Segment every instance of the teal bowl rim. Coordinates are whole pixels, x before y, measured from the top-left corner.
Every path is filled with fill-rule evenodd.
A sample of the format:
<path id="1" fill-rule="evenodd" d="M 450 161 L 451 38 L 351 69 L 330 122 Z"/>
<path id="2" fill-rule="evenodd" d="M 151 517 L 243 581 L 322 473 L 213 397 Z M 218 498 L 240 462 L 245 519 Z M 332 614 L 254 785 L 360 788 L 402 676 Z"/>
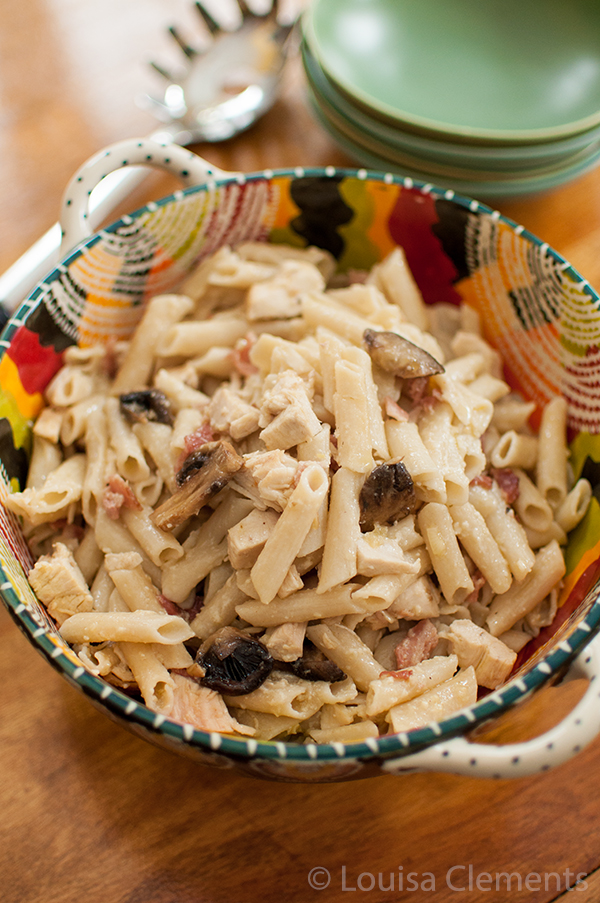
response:
<path id="1" fill-rule="evenodd" d="M 432 136 L 447 137 L 486 144 L 509 145 L 519 145 L 525 143 L 542 143 L 575 136 L 600 125 L 600 110 L 585 117 L 553 127 L 530 129 L 498 129 L 463 126 L 410 113 L 383 101 L 379 100 L 336 73 L 328 66 L 314 27 L 315 6 L 311 5 L 305 10 L 301 18 L 301 28 L 303 36 L 322 69 L 339 88 L 373 113 L 402 127 Z"/>
<path id="2" fill-rule="evenodd" d="M 116 719 L 155 735 L 177 744 L 207 753 L 217 753 L 232 759 L 304 762 L 363 761 L 407 755 L 469 731 L 495 717 L 526 698 L 569 664 L 600 629 L 600 581 L 588 591 L 580 606 L 591 600 L 589 609 L 567 638 L 559 642 L 526 672 L 455 715 L 411 731 L 353 743 L 300 744 L 235 738 L 213 732 L 205 732 L 154 713 L 144 705 L 73 662 L 52 639 L 57 632 L 19 598 L 4 568 L 0 562 L 0 595 L 13 620 L 34 646 L 65 679 Z M 591 286 L 565 258 L 528 230 L 486 205 L 448 189 L 388 172 L 328 166 L 285 168 L 217 178 L 211 185 L 269 180 L 273 178 L 340 177 L 403 185 L 441 199 L 450 200 L 469 211 L 490 216 L 497 222 L 502 222 L 556 260 L 570 277 L 579 283 L 592 300 L 600 302 L 600 297 Z M 203 183 L 173 193 L 122 217 L 80 243 L 37 285 L 11 318 L 0 336 L 0 348 L 3 355 L 14 333 L 51 282 L 58 278 L 70 264 L 100 240 L 102 234 L 115 232 L 149 211 L 206 189 Z"/>

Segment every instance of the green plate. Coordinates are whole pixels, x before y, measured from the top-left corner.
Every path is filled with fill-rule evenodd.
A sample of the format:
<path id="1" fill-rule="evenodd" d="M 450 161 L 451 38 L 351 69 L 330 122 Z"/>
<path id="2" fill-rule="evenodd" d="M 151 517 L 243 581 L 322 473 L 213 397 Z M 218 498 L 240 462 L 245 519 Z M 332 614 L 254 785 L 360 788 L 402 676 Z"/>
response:
<path id="1" fill-rule="evenodd" d="M 525 180 L 529 184 L 531 180 L 542 181 L 573 172 L 577 174 L 595 165 L 600 156 L 600 142 L 594 142 L 592 148 L 585 148 L 558 162 L 530 167 L 503 169 L 489 165 L 485 167 L 473 165 L 466 157 L 460 164 L 426 157 L 374 138 L 370 133 L 355 127 L 324 102 L 317 92 L 309 85 L 309 98 L 314 108 L 318 108 L 323 121 L 336 132 L 363 149 L 389 161 L 400 171 L 419 170 L 421 179 L 425 174 L 428 180 L 441 184 L 459 180 L 461 188 L 466 181 L 473 185 L 492 182 L 499 186 L 511 183 L 520 186 Z"/>
<path id="2" fill-rule="evenodd" d="M 344 91 L 375 114 L 418 131 L 449 135 L 471 141 L 516 143 L 553 140 L 586 131 L 600 123 L 600 3 L 596 0 L 505 0 L 501 3 L 479 0 L 315 0 L 303 18 L 305 40 L 327 74 Z"/>
<path id="3" fill-rule="evenodd" d="M 376 118 L 349 100 L 327 76 L 305 42 L 301 43 L 301 54 L 308 85 L 324 113 L 344 121 L 346 125 L 386 147 L 410 154 L 424 162 L 429 161 L 466 168 L 513 172 L 520 170 L 539 170 L 549 166 L 562 166 L 584 151 L 591 155 L 600 148 L 600 125 L 576 136 L 541 143 L 512 145 L 475 145 L 417 134 Z"/>
<path id="4" fill-rule="evenodd" d="M 314 97 L 309 96 L 312 110 L 316 118 L 336 142 L 356 163 L 374 170 L 393 173 L 427 183 L 490 203 L 505 199 L 529 196 L 549 191 L 585 174 L 600 164 L 600 150 L 574 164 L 540 175 L 503 180 L 498 178 L 486 179 L 471 179 L 456 171 L 450 175 L 442 175 L 438 172 L 432 172 L 426 161 L 413 161 L 413 166 L 401 161 L 395 154 L 386 155 L 385 149 L 380 146 L 377 151 L 351 138 L 337 127 L 325 114 Z"/>

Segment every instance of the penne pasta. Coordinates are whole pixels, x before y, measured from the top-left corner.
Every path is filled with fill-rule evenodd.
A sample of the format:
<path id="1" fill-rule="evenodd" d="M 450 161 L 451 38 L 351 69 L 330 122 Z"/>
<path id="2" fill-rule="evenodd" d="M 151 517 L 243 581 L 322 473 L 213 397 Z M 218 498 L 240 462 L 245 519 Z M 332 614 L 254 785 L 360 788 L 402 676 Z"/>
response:
<path id="1" fill-rule="evenodd" d="M 172 326 L 192 310 L 193 302 L 185 295 L 158 295 L 150 301 L 139 324 L 115 379 L 112 389 L 113 394 L 117 395 L 147 386 L 151 375 L 159 345 Z"/>
<path id="2" fill-rule="evenodd" d="M 151 643 L 120 642 L 119 649 L 131 671 L 146 704 L 151 710 L 161 714 L 168 715 L 172 710 L 174 699 L 174 681 L 166 667 L 161 663 Z"/>
<path id="3" fill-rule="evenodd" d="M 144 610 L 123 612 L 89 612 L 74 614 L 61 625 L 61 632 L 65 640 L 70 643 L 121 642 L 179 644 L 192 637 L 193 633 L 182 617 Z"/>
<path id="4" fill-rule="evenodd" d="M 562 397 L 554 397 L 545 407 L 542 413 L 539 436 L 539 450 L 536 474 L 536 483 L 541 494 L 554 511 L 563 502 L 567 494 L 567 462 L 568 454 L 566 442 L 566 428 L 567 406 L 566 400 Z"/>
<path id="5" fill-rule="evenodd" d="M 265 544 L 251 570 L 251 580 L 262 602 L 270 602 L 277 594 L 291 566 L 298 555 L 307 536 L 318 515 L 328 490 L 328 481 L 322 467 L 316 464 L 307 466 L 302 472 L 297 486 L 290 497 L 285 508 L 268 537 Z"/>
<path id="6" fill-rule="evenodd" d="M 565 573 L 564 559 L 558 543 L 554 540 L 536 553 L 534 566 L 524 580 L 514 584 L 507 592 L 496 597 L 492 603 L 487 620 L 490 632 L 497 637 L 510 629 L 544 599 Z"/>
<path id="7" fill-rule="evenodd" d="M 36 490 L 40 490 L 43 486 L 47 478 L 62 463 L 62 453 L 60 447 L 54 443 L 43 437 L 34 433 L 32 451 L 26 485 L 26 489 Z"/>
<path id="8" fill-rule="evenodd" d="M 438 503 L 427 503 L 418 513 L 418 523 L 430 557 L 433 569 L 438 578 L 443 594 L 450 604 L 461 604 L 475 589 L 457 540 L 451 515 L 447 507 Z"/>
<path id="9" fill-rule="evenodd" d="M 357 572 L 357 545 L 360 534 L 360 512 L 358 499 L 362 481 L 361 476 L 349 469 L 341 467 L 333 476 L 331 480 L 330 500 L 328 520 L 328 527 L 319 574 L 318 592 L 323 593 L 353 578 Z"/>
<path id="10" fill-rule="evenodd" d="M 565 533 L 568 533 L 578 525 L 584 516 L 589 506 L 592 494 L 592 488 L 588 480 L 584 479 L 579 479 L 556 510 L 555 514 L 556 522 Z"/>
<path id="11" fill-rule="evenodd" d="M 507 563 L 498 545 L 480 512 L 470 502 L 463 505 L 450 507 L 450 513 L 455 532 L 460 542 L 486 579 L 495 593 L 502 593 L 508 590 L 512 582 L 512 577 Z"/>
<path id="12" fill-rule="evenodd" d="M 569 486 L 565 401 L 556 397 L 542 410 L 539 436 L 528 423 L 536 405 L 517 397 L 503 377 L 499 353 L 486 342 L 478 312 L 465 305 L 425 305 L 400 247 L 365 275 L 335 273 L 333 256 L 321 250 L 245 242 L 209 255 L 184 282 L 180 293 L 151 298 L 132 339 L 109 349 L 69 347 L 46 392 L 47 405 L 35 421 L 28 483 L 4 503 L 21 520 L 37 561 L 28 576 L 31 586 L 85 669 L 142 700 L 151 712 L 206 731 L 271 740 L 328 743 L 366 742 L 389 731 L 410 731 L 475 703 L 479 686 L 494 689 L 510 678 L 519 651 L 555 618 L 565 564 L 561 547 L 587 512 L 593 490 L 585 478 Z"/>

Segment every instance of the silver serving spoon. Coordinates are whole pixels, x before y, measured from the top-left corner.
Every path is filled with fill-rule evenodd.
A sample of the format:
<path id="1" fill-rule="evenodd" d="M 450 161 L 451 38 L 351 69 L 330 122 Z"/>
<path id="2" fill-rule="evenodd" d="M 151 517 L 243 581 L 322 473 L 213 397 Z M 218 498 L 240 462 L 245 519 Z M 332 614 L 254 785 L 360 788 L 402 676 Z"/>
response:
<path id="1" fill-rule="evenodd" d="M 164 124 L 149 137 L 163 144 L 175 143 L 184 146 L 194 143 L 223 141 L 248 128 L 274 103 L 295 22 L 283 24 L 279 21 L 279 0 L 273 0 L 271 9 L 263 15 L 253 12 L 243 0 L 236 0 L 240 15 L 238 28 L 226 31 L 199 1 L 194 6 L 210 38 L 209 46 L 203 51 L 191 46 L 175 26 L 168 31 L 181 50 L 185 63 L 182 73 L 176 77 L 154 62 L 153 66 L 168 82 L 162 100 L 145 95 L 140 102 Z M 61 255 L 62 233 L 57 222 L 0 277 L 0 327 L 34 287 L 57 263 Z M 89 205 L 91 226 L 95 227 L 147 177 L 147 167 L 131 167 L 109 174 L 94 190 Z"/>
<path id="2" fill-rule="evenodd" d="M 138 98 L 138 103 L 175 131 L 172 139 L 179 144 L 224 141 L 246 129 L 271 107 L 278 91 L 281 74 L 286 58 L 293 22 L 285 25 L 279 21 L 279 3 L 274 0 L 269 11 L 261 15 L 252 11 L 243 0 L 237 0 L 240 16 L 238 27 L 233 30 L 224 30 L 200 1 L 194 6 L 211 40 L 207 48 L 197 49 L 173 25 L 168 31 L 183 56 L 183 71 L 176 76 L 157 63 L 150 64 L 168 82 L 163 97 L 159 99 L 146 94 Z"/>

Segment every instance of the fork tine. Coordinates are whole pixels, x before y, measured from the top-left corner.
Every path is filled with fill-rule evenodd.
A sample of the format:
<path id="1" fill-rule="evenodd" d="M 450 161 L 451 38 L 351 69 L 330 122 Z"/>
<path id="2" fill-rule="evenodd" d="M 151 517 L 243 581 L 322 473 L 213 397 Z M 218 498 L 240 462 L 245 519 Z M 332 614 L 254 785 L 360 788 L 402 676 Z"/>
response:
<path id="1" fill-rule="evenodd" d="M 271 20 L 276 23 L 278 22 L 280 7 L 279 0 L 272 0 L 270 8 L 263 12 L 259 13 L 250 8 L 246 0 L 236 0 L 237 4 L 239 8 L 244 22 L 250 19 L 256 19 Z"/>
<path id="2" fill-rule="evenodd" d="M 214 35 L 217 31 L 221 30 L 221 26 L 219 24 L 205 8 L 200 0 L 196 0 L 195 7 L 203 20 L 211 35 Z"/>
<path id="3" fill-rule="evenodd" d="M 183 38 L 178 30 L 175 26 L 169 26 L 168 31 L 174 39 L 188 59 L 194 58 L 197 54 L 197 53 Z"/>
<path id="4" fill-rule="evenodd" d="M 154 61 L 149 61 L 149 65 L 160 75 L 167 81 L 172 82 L 175 80 L 173 75 L 163 67 L 159 64 Z"/>
<path id="5" fill-rule="evenodd" d="M 151 113 L 158 119 L 163 122 L 169 122 L 174 119 L 165 103 L 145 93 L 137 96 L 136 99 L 136 104 L 139 108 Z"/>
<path id="6" fill-rule="evenodd" d="M 242 17 L 243 21 L 253 18 L 263 18 L 262 13 L 260 16 L 249 7 L 245 0 L 237 0 L 237 4 L 240 10 Z"/>

